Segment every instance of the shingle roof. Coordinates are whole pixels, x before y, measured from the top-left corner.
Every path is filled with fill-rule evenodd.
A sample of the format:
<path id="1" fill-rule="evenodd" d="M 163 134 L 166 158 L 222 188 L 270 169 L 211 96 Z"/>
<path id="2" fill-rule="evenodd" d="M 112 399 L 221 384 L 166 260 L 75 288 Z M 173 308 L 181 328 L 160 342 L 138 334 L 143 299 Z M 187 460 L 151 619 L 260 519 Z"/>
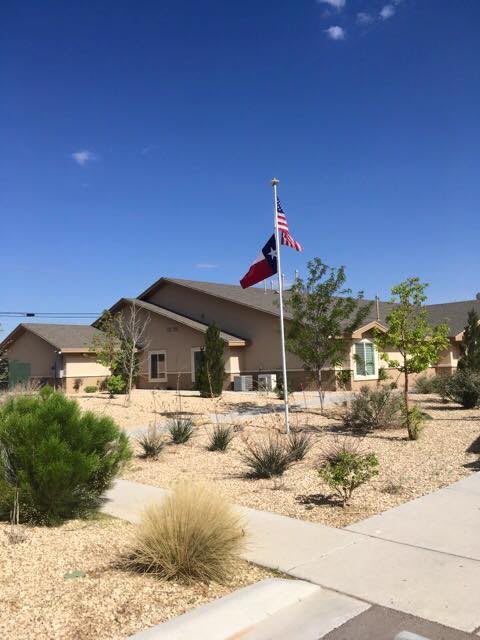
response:
<path id="1" fill-rule="evenodd" d="M 268 287 L 265 293 L 264 288 L 254 287 L 243 289 L 238 285 L 207 282 L 172 278 L 161 278 L 145 291 L 137 297 L 143 299 L 163 284 L 169 282 L 190 288 L 204 293 L 263 311 L 275 315 L 279 315 L 278 302 L 278 292 L 273 291 Z M 461 333 L 466 324 L 468 312 L 473 308 L 480 314 L 480 300 L 475 300 L 463 301 L 430 305 L 426 305 L 430 323 L 436 325 L 445 321 L 449 327 L 449 335 L 453 337 Z M 372 304 L 369 313 L 365 320 L 365 324 L 369 323 L 374 320 L 378 320 L 381 324 L 385 324 L 387 316 L 394 306 L 391 302 L 378 301 L 378 318 L 377 314 L 377 304 L 371 300 L 363 300 L 360 304 Z M 287 319 L 292 316 L 287 310 L 284 315 Z M 288 299 L 288 289 L 283 295 Z"/>
<path id="2" fill-rule="evenodd" d="M 23 331 L 27 330 L 37 335 L 59 350 L 66 350 L 70 349 L 79 350 L 84 349 L 88 351 L 94 337 L 103 335 L 101 331 L 89 325 L 57 324 L 25 323 L 21 323 L 5 339 L 0 345 L 0 349 L 4 348 Z"/>
<path id="3" fill-rule="evenodd" d="M 182 314 L 177 313 L 163 307 L 137 299 L 123 298 L 113 306 L 116 308 L 124 302 L 134 303 L 143 308 L 151 312 L 162 316 L 201 332 L 206 333 L 208 325 L 192 319 Z M 220 331 L 221 338 L 226 341 L 229 346 L 245 346 L 247 343 L 245 339 L 222 331 Z"/>

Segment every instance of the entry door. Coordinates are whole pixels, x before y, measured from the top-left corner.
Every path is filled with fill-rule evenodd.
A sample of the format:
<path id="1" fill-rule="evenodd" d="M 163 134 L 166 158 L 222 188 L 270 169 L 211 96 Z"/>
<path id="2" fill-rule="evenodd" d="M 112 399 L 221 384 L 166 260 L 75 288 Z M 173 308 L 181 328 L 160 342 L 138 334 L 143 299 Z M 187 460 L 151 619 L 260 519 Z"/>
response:
<path id="1" fill-rule="evenodd" d="M 203 348 L 199 347 L 195 347 L 197 348 L 192 348 L 192 382 L 195 382 L 197 378 L 197 374 L 202 362 L 203 356 Z"/>

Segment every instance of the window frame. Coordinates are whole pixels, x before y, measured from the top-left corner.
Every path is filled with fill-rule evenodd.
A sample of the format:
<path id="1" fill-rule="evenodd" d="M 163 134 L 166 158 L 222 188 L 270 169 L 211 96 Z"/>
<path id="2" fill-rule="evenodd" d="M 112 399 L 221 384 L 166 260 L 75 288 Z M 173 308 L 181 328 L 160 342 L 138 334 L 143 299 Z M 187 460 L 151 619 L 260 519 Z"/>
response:
<path id="1" fill-rule="evenodd" d="M 379 361 L 378 352 L 373 341 L 367 338 L 362 339 L 354 342 L 352 346 L 351 355 L 353 374 L 354 380 L 378 380 L 379 365 Z M 374 374 L 366 374 L 364 375 L 357 373 L 357 367 L 358 363 L 356 357 L 356 346 L 360 344 L 364 345 L 367 344 L 372 344 L 373 352 Z"/>
<path id="2" fill-rule="evenodd" d="M 167 367 L 167 351 L 164 349 L 157 349 L 159 350 L 148 351 L 148 364 L 149 382 L 166 382 L 168 378 Z M 152 377 L 152 355 L 164 355 L 164 364 L 165 364 L 163 377 L 157 378 Z"/>

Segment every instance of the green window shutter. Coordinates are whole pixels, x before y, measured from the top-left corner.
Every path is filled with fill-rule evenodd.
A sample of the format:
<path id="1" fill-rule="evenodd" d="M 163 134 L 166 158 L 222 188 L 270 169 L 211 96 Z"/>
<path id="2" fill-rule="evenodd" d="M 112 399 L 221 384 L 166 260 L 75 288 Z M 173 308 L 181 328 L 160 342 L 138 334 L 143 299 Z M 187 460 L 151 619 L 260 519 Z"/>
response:
<path id="1" fill-rule="evenodd" d="M 356 375 L 361 376 L 366 375 L 365 360 L 364 343 L 355 343 L 355 357 Z"/>
<path id="2" fill-rule="evenodd" d="M 365 353 L 365 367 L 366 375 L 375 375 L 375 364 L 374 345 L 371 343 L 364 343 Z"/>

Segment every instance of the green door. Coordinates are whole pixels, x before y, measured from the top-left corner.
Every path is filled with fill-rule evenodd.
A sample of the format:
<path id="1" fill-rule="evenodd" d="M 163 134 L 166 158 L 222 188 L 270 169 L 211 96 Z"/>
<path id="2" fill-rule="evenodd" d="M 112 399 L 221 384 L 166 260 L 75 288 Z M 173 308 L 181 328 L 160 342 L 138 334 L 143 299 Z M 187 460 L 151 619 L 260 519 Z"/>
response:
<path id="1" fill-rule="evenodd" d="M 31 370 L 30 367 L 30 363 L 26 363 L 18 361 L 13 360 L 8 362 L 8 384 L 9 388 L 15 387 L 18 384 L 26 382 L 30 377 Z"/>

